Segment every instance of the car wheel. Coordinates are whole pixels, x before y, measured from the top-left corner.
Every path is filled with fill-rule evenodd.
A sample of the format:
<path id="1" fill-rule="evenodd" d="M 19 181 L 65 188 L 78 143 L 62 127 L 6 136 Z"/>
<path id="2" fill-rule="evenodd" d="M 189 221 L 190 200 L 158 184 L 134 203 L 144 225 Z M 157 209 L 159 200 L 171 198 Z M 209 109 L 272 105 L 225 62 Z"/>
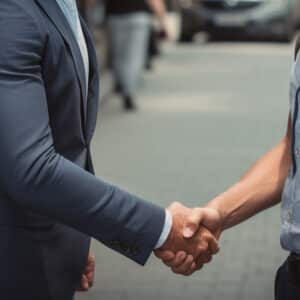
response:
<path id="1" fill-rule="evenodd" d="M 226 36 L 223 34 L 219 32 L 210 32 L 208 37 L 208 41 L 211 42 L 217 42 L 224 41 L 226 40 Z"/>
<path id="2" fill-rule="evenodd" d="M 288 20 L 283 24 L 283 27 L 282 34 L 279 38 L 279 41 L 284 43 L 288 43 L 292 41 L 294 37 L 295 32 L 293 24 Z"/>

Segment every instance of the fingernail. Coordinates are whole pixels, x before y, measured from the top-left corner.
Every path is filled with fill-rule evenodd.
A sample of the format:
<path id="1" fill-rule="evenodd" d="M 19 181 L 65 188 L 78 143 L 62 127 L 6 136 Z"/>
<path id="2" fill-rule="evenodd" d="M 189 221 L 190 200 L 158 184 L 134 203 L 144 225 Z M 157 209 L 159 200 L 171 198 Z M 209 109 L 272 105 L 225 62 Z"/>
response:
<path id="1" fill-rule="evenodd" d="M 194 232 L 189 228 L 185 228 L 183 231 L 183 233 L 184 237 L 189 238 L 193 236 Z"/>

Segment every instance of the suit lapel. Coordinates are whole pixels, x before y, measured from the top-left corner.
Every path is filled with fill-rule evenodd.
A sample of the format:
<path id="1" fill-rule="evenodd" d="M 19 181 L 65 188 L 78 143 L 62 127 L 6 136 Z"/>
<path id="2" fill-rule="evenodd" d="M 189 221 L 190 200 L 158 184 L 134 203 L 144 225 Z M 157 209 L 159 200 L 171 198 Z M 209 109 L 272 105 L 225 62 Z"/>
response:
<path id="1" fill-rule="evenodd" d="M 81 96 L 83 111 L 83 117 L 84 123 L 86 122 L 87 106 L 85 99 L 86 99 L 87 90 L 85 76 L 85 70 L 83 61 L 80 49 L 78 43 L 70 26 L 64 14 L 56 2 L 56 0 L 35 0 L 41 8 L 54 24 L 63 37 L 71 52 L 77 75 L 80 84 Z"/>
<path id="2" fill-rule="evenodd" d="M 88 96 L 87 107 L 87 120 L 86 124 L 87 140 L 89 144 L 96 126 L 99 100 L 99 69 L 97 60 L 97 56 L 94 45 L 93 39 L 85 23 L 81 17 L 81 23 L 86 42 L 88 50 L 89 58 L 89 71 L 90 69 L 89 76 Z"/>

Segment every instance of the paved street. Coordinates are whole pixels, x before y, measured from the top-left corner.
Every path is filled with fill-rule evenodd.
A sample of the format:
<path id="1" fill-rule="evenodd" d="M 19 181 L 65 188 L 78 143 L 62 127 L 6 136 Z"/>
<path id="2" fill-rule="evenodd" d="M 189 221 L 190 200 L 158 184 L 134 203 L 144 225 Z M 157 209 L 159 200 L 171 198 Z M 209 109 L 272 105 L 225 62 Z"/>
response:
<path id="1" fill-rule="evenodd" d="M 139 112 L 135 114 L 124 114 L 116 97 L 103 105 L 93 146 L 97 175 L 165 207 L 174 200 L 182 201 L 189 206 L 201 206 L 239 178 L 256 159 L 278 141 L 284 133 L 288 111 L 288 80 L 293 53 L 292 45 L 223 43 L 217 44 L 171 47 L 165 50 L 164 56 L 159 60 L 154 73 L 146 74 L 140 94 Z M 279 247 L 279 206 L 225 233 L 222 238 L 220 255 L 202 271 L 189 278 L 175 276 L 153 257 L 144 269 L 95 242 L 94 249 L 97 259 L 97 277 L 95 286 L 89 294 L 79 296 L 77 300 L 174 300 L 253 300 L 264 300 L 273 299 L 273 283 L 276 269 L 286 255 Z"/>

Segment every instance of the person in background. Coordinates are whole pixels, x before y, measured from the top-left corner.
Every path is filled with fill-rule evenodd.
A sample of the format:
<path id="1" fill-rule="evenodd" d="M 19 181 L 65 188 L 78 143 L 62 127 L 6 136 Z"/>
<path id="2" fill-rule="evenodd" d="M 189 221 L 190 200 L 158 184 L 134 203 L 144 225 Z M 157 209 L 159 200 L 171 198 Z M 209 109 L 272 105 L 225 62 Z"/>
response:
<path id="1" fill-rule="evenodd" d="M 165 32 L 168 32 L 166 18 L 166 9 L 163 0 L 128 0 L 124 1 L 114 0 L 106 0 L 105 2 L 108 21 L 108 27 L 110 47 L 110 51 L 112 62 L 112 69 L 114 74 L 116 85 L 116 90 L 121 96 L 123 100 L 124 110 L 131 111 L 136 109 L 135 98 L 139 80 L 145 66 L 151 26 L 152 11 L 158 19 Z"/>

